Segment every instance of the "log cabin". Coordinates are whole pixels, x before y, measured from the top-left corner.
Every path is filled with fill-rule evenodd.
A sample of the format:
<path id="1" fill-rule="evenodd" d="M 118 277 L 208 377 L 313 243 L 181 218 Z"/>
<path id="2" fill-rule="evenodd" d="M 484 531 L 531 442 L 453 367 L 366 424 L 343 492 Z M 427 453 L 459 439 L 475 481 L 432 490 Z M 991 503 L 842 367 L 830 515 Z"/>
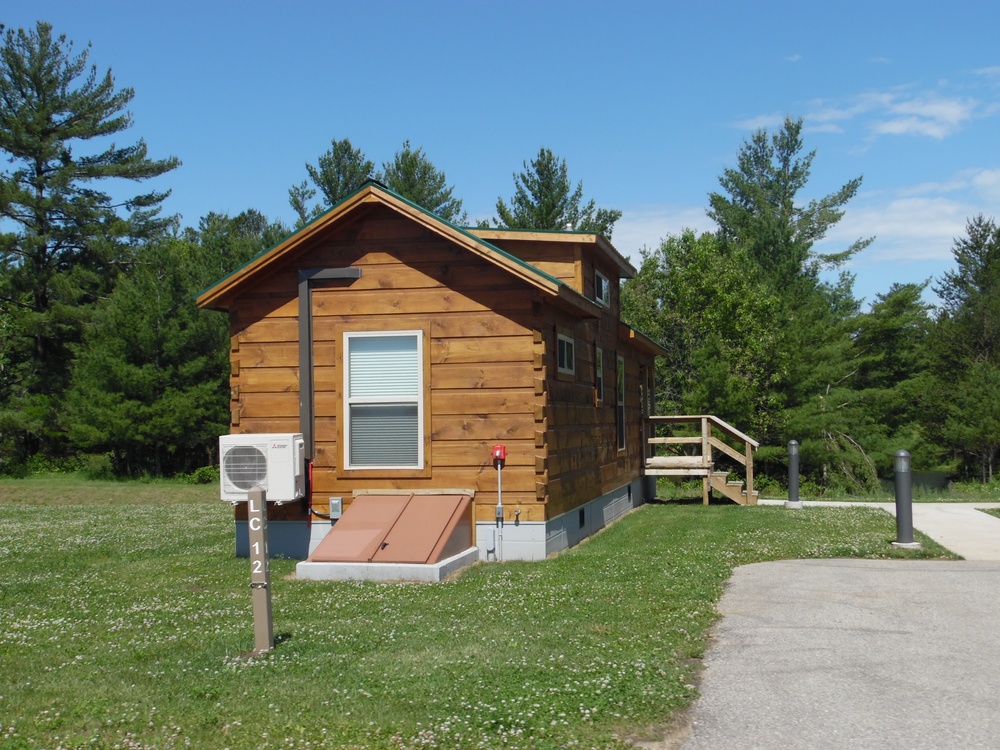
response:
<path id="1" fill-rule="evenodd" d="M 619 285 L 636 270 L 603 236 L 580 232 L 549 232 L 456 227 L 375 182 L 369 182 L 326 213 L 203 292 L 198 306 L 228 313 L 231 327 L 231 433 L 302 433 L 311 470 L 304 501 L 270 508 L 271 552 L 301 559 L 311 554 L 356 500 L 371 494 L 453 495 L 469 497 L 470 534 L 481 559 L 541 559 L 575 544 L 653 496 L 656 478 L 644 476 L 655 357 L 665 353 L 657 343 L 620 321 Z M 237 554 L 246 555 L 246 503 L 235 505 Z M 508 453 L 502 469 L 497 471 L 491 448 L 501 443 Z"/>

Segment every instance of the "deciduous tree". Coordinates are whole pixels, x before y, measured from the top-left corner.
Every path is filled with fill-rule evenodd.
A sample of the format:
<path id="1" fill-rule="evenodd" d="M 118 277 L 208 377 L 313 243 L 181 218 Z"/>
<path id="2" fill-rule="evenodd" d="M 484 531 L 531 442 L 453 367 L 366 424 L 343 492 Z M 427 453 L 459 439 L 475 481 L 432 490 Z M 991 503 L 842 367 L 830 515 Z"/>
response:
<path id="1" fill-rule="evenodd" d="M 621 311 L 626 322 L 657 340 L 670 354 L 658 362 L 657 376 L 658 408 L 663 413 L 712 413 L 757 435 L 773 433 L 782 401 L 774 388 L 779 379 L 781 358 L 776 356 L 778 333 L 772 322 L 780 307 L 772 289 L 761 284 L 755 266 L 737 250 L 727 256 L 720 253 L 717 237 L 711 234 L 696 235 L 690 230 L 665 238 L 656 251 L 645 251 L 638 275 L 623 286 Z"/>

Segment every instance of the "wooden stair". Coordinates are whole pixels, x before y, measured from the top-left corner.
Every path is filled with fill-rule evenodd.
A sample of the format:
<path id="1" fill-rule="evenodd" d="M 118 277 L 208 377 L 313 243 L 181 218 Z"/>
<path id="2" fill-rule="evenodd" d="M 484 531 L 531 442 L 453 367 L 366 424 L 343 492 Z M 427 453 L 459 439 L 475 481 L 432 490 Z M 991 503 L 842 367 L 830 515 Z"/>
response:
<path id="1" fill-rule="evenodd" d="M 753 487 L 753 452 L 760 444 L 719 418 L 709 415 L 650 416 L 647 441 L 649 448 L 645 462 L 645 475 L 650 476 L 664 476 L 682 478 L 701 478 L 703 489 L 703 503 L 708 504 L 712 490 L 741 505 L 756 505 L 759 494 Z M 745 480 L 730 480 L 730 472 L 716 469 L 716 457 L 720 454 L 745 470 Z M 659 435 L 657 431 L 670 431 L 677 425 L 699 425 L 701 435 Z M 664 449 L 675 452 L 664 454 L 656 452 Z"/>
<path id="2" fill-rule="evenodd" d="M 713 472 L 710 476 L 711 488 L 733 501 L 742 505 L 756 505 L 759 497 L 759 492 L 754 490 L 750 498 L 746 492 L 745 483 L 741 480 L 729 480 L 729 472 Z"/>

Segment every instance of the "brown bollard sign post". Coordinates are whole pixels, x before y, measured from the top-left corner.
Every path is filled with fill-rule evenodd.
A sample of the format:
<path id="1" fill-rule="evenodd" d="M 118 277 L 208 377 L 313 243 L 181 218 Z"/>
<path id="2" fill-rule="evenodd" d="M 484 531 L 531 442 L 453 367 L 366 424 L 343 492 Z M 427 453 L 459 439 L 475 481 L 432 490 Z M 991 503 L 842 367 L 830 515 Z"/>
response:
<path id="1" fill-rule="evenodd" d="M 266 492 L 257 486 L 248 492 L 248 517 L 249 545 L 251 565 L 251 581 L 254 627 L 254 654 L 260 654 L 270 651 L 274 646 L 269 564 Z"/>

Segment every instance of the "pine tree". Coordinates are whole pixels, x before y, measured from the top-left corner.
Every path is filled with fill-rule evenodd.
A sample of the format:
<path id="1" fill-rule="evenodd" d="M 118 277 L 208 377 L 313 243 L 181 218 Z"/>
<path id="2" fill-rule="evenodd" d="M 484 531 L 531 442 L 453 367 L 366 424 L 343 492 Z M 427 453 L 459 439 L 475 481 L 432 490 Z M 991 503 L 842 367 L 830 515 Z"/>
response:
<path id="1" fill-rule="evenodd" d="M 814 254 L 812 248 L 843 215 L 843 207 L 856 193 L 861 184 L 861 177 L 850 180 L 834 193 L 802 205 L 796 205 L 796 196 L 808 183 L 815 151 L 803 154 L 802 121 L 787 118 L 780 132 L 771 135 L 764 129 L 755 132 L 739 151 L 736 168 L 727 168 L 719 179 L 725 193 L 710 193 L 708 215 L 719 225 L 719 237 L 725 246 L 739 245 L 755 259 L 776 288 L 785 289 L 806 277 L 814 278 L 820 268 L 839 265 L 870 244 L 872 239 L 859 239 L 841 253 L 825 255 Z"/>
<path id="2" fill-rule="evenodd" d="M 385 183 L 387 187 L 416 204 L 452 223 L 461 224 L 467 220 L 467 215 L 462 209 L 462 200 L 453 197 L 453 187 L 447 185 L 447 179 L 444 172 L 437 169 L 425 154 L 422 148 L 412 149 L 409 140 L 405 140 L 400 151 L 396 152 L 392 160 L 384 163 L 382 172 L 377 178 Z"/>
<path id="3" fill-rule="evenodd" d="M 157 476 L 212 463 L 211 447 L 219 435 L 227 432 L 229 420 L 224 382 L 228 379 L 227 329 L 225 317 L 195 308 L 194 296 L 201 283 L 196 260 L 197 247 L 178 239 L 166 239 L 146 247 L 134 269 L 94 311 L 84 337 L 82 350 L 72 369 L 72 384 L 66 395 L 67 432 L 75 445 L 86 451 L 113 453 L 117 470 L 124 474 L 150 473 Z"/>
<path id="4" fill-rule="evenodd" d="M 566 230 L 597 233 L 610 238 L 616 221 L 622 216 L 621 211 L 609 209 L 597 209 L 593 199 L 583 205 L 583 184 L 581 180 L 573 190 L 569 178 L 565 159 L 558 159 L 551 150 L 543 147 L 530 163 L 524 161 L 524 171 L 514 175 L 515 193 L 508 208 L 501 197 L 497 199 L 496 209 L 498 218 L 493 221 L 498 226 L 515 229 Z"/>
<path id="5" fill-rule="evenodd" d="M 0 148 L 7 164 L 0 176 L 0 218 L 6 231 L 0 232 L 0 315 L 6 316 L 12 332 L 5 353 L 14 376 L 0 396 L 0 440 L 24 455 L 58 438 L 59 397 L 65 387 L 73 349 L 91 304 L 111 287 L 119 269 L 131 258 L 128 248 L 162 233 L 171 220 L 159 217 L 160 205 L 169 193 L 153 191 L 117 200 L 100 188 L 105 180 L 143 181 L 163 174 L 179 165 L 177 158 L 150 160 L 144 140 L 122 147 L 105 140 L 126 130 L 133 124 L 127 108 L 134 95 L 132 88 L 117 89 L 110 70 L 100 77 L 95 66 L 87 67 L 89 47 L 78 55 L 64 36 L 53 36 L 51 25 L 40 21 L 34 30 L 7 30 L 0 53 Z M 94 139 L 100 144 L 94 153 L 80 153 Z"/>
<path id="6" fill-rule="evenodd" d="M 802 120 L 786 119 L 781 130 L 773 135 L 760 129 L 740 148 L 736 167 L 725 169 L 719 180 L 724 192 L 710 194 L 708 215 L 720 226 L 717 233 L 721 255 L 746 270 L 753 283 L 750 292 L 775 300 L 767 320 L 769 335 L 768 371 L 775 375 L 769 388 L 776 392 L 771 404 L 781 406 L 766 423 L 769 431 L 756 436 L 764 442 L 779 446 L 794 438 L 801 443 L 801 471 L 828 486 L 867 487 L 875 481 L 874 466 L 859 438 L 866 418 L 857 383 L 862 358 L 851 342 L 859 306 L 852 294 L 853 277 L 843 273 L 835 284 L 820 281 L 819 270 L 836 267 L 871 243 L 871 239 L 860 239 L 838 254 L 816 254 L 813 246 L 842 218 L 844 205 L 857 193 L 862 178 L 853 179 L 831 194 L 803 205 L 796 200 L 809 181 L 815 152 L 803 152 Z M 760 451 L 763 468 L 777 454 Z M 738 346 L 753 347 L 753 338 L 748 336 Z"/>
<path id="7" fill-rule="evenodd" d="M 853 334 L 854 350 L 860 363 L 856 385 L 862 396 L 867 420 L 860 440 L 878 467 L 888 474 L 896 450 L 903 448 L 911 452 L 915 467 L 930 468 L 935 465 L 934 451 L 925 442 L 925 428 L 928 423 L 928 399 L 933 390 L 929 365 L 929 341 L 933 324 L 930 307 L 921 297 L 928 283 L 916 284 L 893 284 L 887 293 L 877 295 L 869 311 L 857 317 Z"/>
<path id="8" fill-rule="evenodd" d="M 181 238 L 164 239 L 145 246 L 133 269 L 94 310 L 72 370 L 72 383 L 65 400 L 67 432 L 75 447 L 87 452 L 111 453 L 116 471 L 123 474 L 168 474 L 212 464 L 219 436 L 229 429 L 229 325 L 226 316 L 196 308 L 196 293 L 273 245 L 288 229 L 272 222 L 252 209 L 233 217 L 212 213 L 201 219 L 198 230 L 186 230 Z"/>
<path id="9" fill-rule="evenodd" d="M 340 140 L 332 140 L 330 148 L 318 158 L 316 165 L 307 163 L 306 168 L 312 187 L 308 179 L 289 189 L 289 200 L 298 217 L 297 227 L 302 227 L 330 207 L 338 203 L 374 176 L 374 163 L 367 159 L 361 150 L 354 148 L 349 139 L 345 138 Z M 317 189 L 323 194 L 324 204 L 308 205 L 315 198 Z"/>
<path id="10" fill-rule="evenodd" d="M 967 473 L 986 481 L 992 478 L 1000 445 L 1000 226 L 980 214 L 967 222 L 966 236 L 957 239 L 952 251 L 957 268 L 944 274 L 935 291 L 943 302 L 931 339 L 935 386 L 932 392 L 931 408 L 936 417 L 931 424 L 932 433 L 942 444 L 955 450 Z"/>

